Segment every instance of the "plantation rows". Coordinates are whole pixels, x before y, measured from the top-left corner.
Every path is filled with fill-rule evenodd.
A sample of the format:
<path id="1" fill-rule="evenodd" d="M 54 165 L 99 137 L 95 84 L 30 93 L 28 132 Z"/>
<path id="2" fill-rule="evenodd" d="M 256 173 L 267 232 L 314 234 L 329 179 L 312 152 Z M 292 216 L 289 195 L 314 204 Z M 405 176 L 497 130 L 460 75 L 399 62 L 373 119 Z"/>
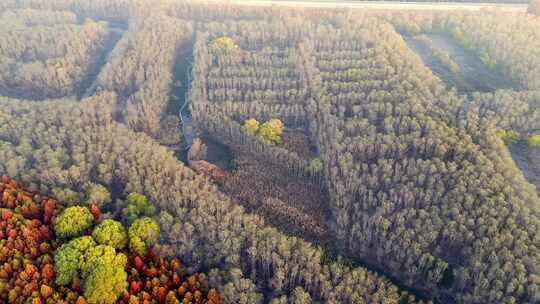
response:
<path id="1" fill-rule="evenodd" d="M 3 25 L 0 34 L 0 64 L 2 72 L 0 76 L 0 93 L 14 97 L 34 99 L 55 98 L 78 94 L 85 89 L 86 83 L 90 81 L 89 76 L 96 73 L 99 67 L 100 59 L 106 47 L 114 41 L 114 36 L 110 30 L 107 23 L 88 20 L 82 24 L 75 24 L 76 15 L 70 13 L 58 14 L 46 14 L 42 16 L 31 10 L 4 12 L 0 17 L 0 21 Z M 31 20 L 42 19 L 39 23 Z M 21 24 L 11 21 L 17 19 Z"/>
<path id="2" fill-rule="evenodd" d="M 318 36 L 302 40 L 296 50 L 302 57 L 296 67 L 309 86 L 310 108 L 305 112 L 316 120 L 317 139 L 325 165 L 326 182 L 331 198 L 332 226 L 342 251 L 390 274 L 406 285 L 447 301 L 452 299 L 464 303 L 476 303 L 486 299 L 493 302 L 534 302 L 538 295 L 534 264 L 529 263 L 535 256 L 537 245 L 536 228 L 539 223 L 533 208 L 538 205 L 538 198 L 515 166 L 507 167 L 511 162 L 508 156 L 501 158 L 491 153 L 505 149 L 496 140 L 495 129 L 485 129 L 472 117 L 465 116 L 462 110 L 466 100 L 444 89 L 444 85 L 413 54 L 390 24 L 375 18 L 364 18 L 336 27 L 318 28 Z M 242 76 L 221 82 L 225 87 L 219 101 L 228 100 L 231 104 L 243 98 L 235 93 L 242 80 Z M 240 44 L 239 50 L 227 50 L 226 64 L 243 64 L 249 71 L 252 60 L 237 60 L 245 52 Z M 233 107 L 229 106 L 206 112 L 209 118 L 234 113 Z M 209 73 L 209 97 L 215 89 L 214 73 Z M 267 54 L 267 62 L 273 61 L 277 72 L 283 63 Z M 260 96 L 251 103 L 265 103 L 265 96 Z M 223 123 L 222 129 L 237 123 L 232 120 Z M 223 54 L 211 56 L 219 64 Z M 233 137 L 245 136 L 240 129 Z M 508 272 L 509 265 L 521 270 Z M 528 222 L 526 227 L 510 223 Z M 276 72 L 276 79 L 287 74 Z M 204 42 L 211 46 L 211 38 Z M 264 77 L 259 85 L 265 85 Z M 288 102 L 295 104 L 294 97 Z"/>
<path id="3" fill-rule="evenodd" d="M 323 103 L 329 100 L 330 105 L 319 121 L 330 126 L 320 137 L 324 147 L 327 181 L 333 201 L 332 208 L 337 234 L 345 251 L 381 266 L 407 284 L 437 294 L 442 300 L 449 296 L 461 303 L 494 302 L 535 302 L 538 296 L 535 266 L 529 263 L 536 255 L 538 245 L 535 230 L 539 222 L 534 211 L 538 203 L 538 197 L 514 167 L 511 174 L 504 174 L 504 168 L 490 153 L 501 149 L 491 143 L 480 142 L 479 137 L 494 138 L 494 129 L 478 130 L 474 120 L 456 113 L 464 102 L 452 93 L 441 91 L 441 83 L 416 60 L 395 31 L 386 25 L 372 21 L 362 26 L 342 29 L 314 43 L 315 57 L 322 58 L 337 51 L 329 37 L 344 41 L 356 41 L 360 46 L 353 44 L 343 50 L 343 42 L 335 61 L 356 59 L 352 68 L 345 71 L 323 60 L 320 76 L 325 91 L 319 97 Z M 527 221 L 529 225 L 521 227 L 508 223 L 510 217 L 512 223 Z M 508 273 L 509 264 L 520 270 Z M 337 68 L 333 71 L 328 69 L 329 65 Z M 463 139 L 466 133 L 472 140 Z"/>
<path id="4" fill-rule="evenodd" d="M 173 280 L 175 265 L 153 257 L 144 258 L 144 266 L 132 259 L 122 265 L 140 270 L 120 283 L 136 281 L 134 288 L 110 291 L 127 304 L 131 293 L 142 300 L 163 298 L 165 286 L 176 297 L 194 303 L 203 302 L 202 296 L 227 303 L 424 303 L 535 303 L 540 301 L 538 194 L 513 161 L 505 145 L 518 131 L 524 141 L 536 133 L 539 104 L 536 81 L 538 54 L 535 49 L 513 45 L 538 44 L 538 28 L 525 28 L 536 17 L 487 11 L 477 13 L 389 14 L 274 8 L 258 8 L 176 2 L 153 5 L 146 1 L 10 0 L 0 3 L 2 35 L 17 43 L 0 43 L 0 61 L 12 75 L 0 79 L 0 107 L 0 172 L 23 182 L 32 192 L 55 197 L 66 206 L 89 205 L 96 189 L 109 189 L 113 197 L 101 206 L 116 218 L 124 197 L 133 192 L 145 194 L 157 211 L 151 215 L 162 230 L 155 251 L 164 257 L 182 259 L 188 276 L 204 270 L 208 277 L 196 275 L 185 284 L 152 281 L 148 268 L 161 268 Z M 503 91 L 474 95 L 468 100 L 445 87 L 406 45 L 397 30 L 419 33 L 444 32 L 476 54 L 487 65 L 500 70 L 527 92 Z M 190 109 L 196 131 L 228 145 L 237 159 L 231 178 L 220 185 L 188 168 L 158 142 L 173 141 L 179 122 L 167 106 L 180 86 L 189 87 Z M 26 75 L 16 86 L 10 83 L 26 65 L 69 57 L 71 51 L 94 63 L 56 66 L 37 90 Z M 97 58 L 105 54 L 105 41 L 115 23 L 127 28 L 100 68 Z M 178 85 L 173 66 L 181 59 L 191 64 L 189 84 Z M 56 299 L 77 298 L 90 288 L 76 285 L 75 292 L 55 291 Z M 283 130 L 271 142 L 261 134 L 264 122 Z M 60 71 L 78 71 L 64 79 L 73 84 L 59 89 L 53 84 Z M 494 42 L 490 42 L 490 26 L 498 24 Z M 31 276 L 32 291 L 40 279 Z M 253 132 L 248 121 L 260 123 Z M 315 156 L 321 169 L 312 169 Z M 195 293 L 203 280 L 206 289 Z M 292 129 L 302 135 L 294 139 Z M 2 300 L 11 296 L 2 291 Z"/>
<path id="5" fill-rule="evenodd" d="M 255 30 L 248 35 L 241 35 L 253 27 L 255 23 L 238 23 L 234 33 L 221 28 L 211 28 L 209 35 L 200 38 L 203 48 L 196 53 L 208 66 L 203 85 L 206 95 L 203 100 L 193 99 L 195 116 L 199 107 L 206 107 L 222 111 L 236 120 L 240 123 L 250 118 L 265 120 L 272 118 L 280 118 L 287 124 L 291 123 L 298 124 L 305 123 L 305 116 L 302 106 L 306 99 L 307 91 L 296 68 L 300 59 L 295 46 L 297 39 L 292 35 L 284 37 L 275 37 L 267 33 L 260 36 L 256 36 L 267 31 L 274 33 L 284 32 L 282 28 L 273 29 L 279 27 L 280 23 L 256 24 L 261 28 Z M 222 40 L 230 39 L 232 45 L 228 46 L 220 42 L 220 36 Z M 235 28 L 235 25 L 223 24 L 224 28 Z M 229 47 L 237 51 L 232 52 L 228 51 Z"/>

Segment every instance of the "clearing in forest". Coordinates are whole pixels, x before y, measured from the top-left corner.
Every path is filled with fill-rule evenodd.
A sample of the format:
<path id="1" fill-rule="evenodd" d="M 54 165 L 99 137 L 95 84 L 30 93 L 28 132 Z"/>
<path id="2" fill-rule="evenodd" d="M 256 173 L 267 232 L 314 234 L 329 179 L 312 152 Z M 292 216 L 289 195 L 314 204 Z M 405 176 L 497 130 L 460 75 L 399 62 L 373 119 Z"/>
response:
<path id="1" fill-rule="evenodd" d="M 530 147 L 525 144 L 521 143 L 516 143 L 509 146 L 509 150 L 511 153 L 512 157 L 516 164 L 521 170 L 528 181 L 536 187 L 537 192 L 540 192 L 540 148 L 536 147 Z"/>
<path id="2" fill-rule="evenodd" d="M 241 145 L 234 145 L 228 146 L 209 136 L 202 136 L 203 153 L 197 153 L 201 159 L 228 171 L 228 176 L 221 180 L 216 180 L 222 190 L 249 211 L 259 214 L 276 227 L 289 234 L 296 235 L 317 244 L 331 246 L 329 230 L 326 224 L 326 218 L 328 214 L 328 194 L 320 182 L 307 176 L 298 176 L 291 173 L 290 169 L 270 161 L 265 161 Z M 284 147 L 293 151 L 304 157 L 309 157 L 310 151 L 309 141 L 306 135 L 297 131 L 287 131 L 284 135 Z"/>
<path id="3" fill-rule="evenodd" d="M 427 66 L 450 87 L 455 87 L 460 93 L 469 93 L 477 91 L 486 92 L 494 91 L 497 89 L 507 89 L 511 88 L 511 82 L 502 75 L 483 64 L 476 55 L 464 49 L 449 37 L 441 34 L 422 34 L 424 35 L 412 36 L 405 35 L 403 36 L 410 49 L 419 55 L 423 62 Z"/>
<path id="4" fill-rule="evenodd" d="M 86 88 L 83 95 L 80 94 L 84 91 L 79 92 L 80 97 L 87 97 L 93 95 L 95 91 L 97 84 L 97 79 L 103 67 L 106 65 L 113 50 L 124 34 L 127 29 L 127 25 L 120 23 L 109 23 L 109 28 L 110 38 L 106 43 L 104 49 L 99 57 L 99 61 L 95 69 L 89 73 L 84 84 L 83 83 L 82 88 Z"/>
<path id="5" fill-rule="evenodd" d="M 203 145 L 193 144 L 188 155 L 188 162 L 195 171 L 206 172 L 220 184 L 221 190 L 249 211 L 261 215 L 265 220 L 286 233 L 298 236 L 321 245 L 331 244 L 326 219 L 328 213 L 328 193 L 322 185 L 322 176 L 320 166 L 309 166 L 316 153 L 310 132 L 307 105 L 309 94 L 303 63 L 303 48 L 298 47 L 304 35 L 296 29 L 283 28 L 284 24 L 263 22 L 254 24 L 234 23 L 212 28 L 208 35 L 197 34 L 194 49 L 194 71 L 189 96 L 194 128 L 202 135 Z M 219 169 L 229 169 L 231 173 L 226 173 Z M 234 156 L 231 161 L 227 155 Z"/>
<path id="6" fill-rule="evenodd" d="M 298 176 L 292 174 L 289 169 L 271 162 L 262 161 L 250 152 L 241 148 L 234 151 L 235 159 L 235 167 L 230 177 L 222 185 L 222 189 L 236 201 L 242 204 L 245 208 L 262 216 L 276 227 L 289 234 L 296 235 L 315 243 L 327 246 L 331 244 L 329 230 L 326 224 L 326 218 L 328 214 L 328 195 L 324 188 L 317 182 L 308 177 Z M 287 135 L 291 141 L 285 145 L 303 155 L 309 155 L 309 146 L 296 134 Z M 297 138 L 293 143 L 292 138 Z"/>

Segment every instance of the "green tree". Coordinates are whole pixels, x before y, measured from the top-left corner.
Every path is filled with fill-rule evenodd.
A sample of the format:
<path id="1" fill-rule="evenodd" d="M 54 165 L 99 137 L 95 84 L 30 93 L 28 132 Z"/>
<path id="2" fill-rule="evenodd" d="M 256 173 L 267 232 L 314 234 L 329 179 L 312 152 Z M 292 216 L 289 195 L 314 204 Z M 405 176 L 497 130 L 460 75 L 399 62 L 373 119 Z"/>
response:
<path id="1" fill-rule="evenodd" d="M 159 225 L 157 223 L 154 219 L 147 217 L 146 217 L 135 220 L 129 228 L 128 232 L 129 240 L 129 244 L 131 251 L 139 255 L 145 255 L 149 247 L 153 246 L 157 241 L 160 231 Z"/>
<path id="2" fill-rule="evenodd" d="M 127 289 L 127 274 L 125 270 L 127 263 L 127 257 L 121 253 L 117 253 L 115 249 L 111 246 L 105 245 L 98 245 L 88 249 L 84 256 L 84 263 L 81 264 L 81 268 L 84 278 L 84 294 L 90 304 L 103 304 L 116 303 L 117 298 Z"/>
<path id="3" fill-rule="evenodd" d="M 110 192 L 103 185 L 91 183 L 87 188 L 86 190 L 87 196 L 87 201 L 86 199 L 87 204 L 95 204 L 99 207 L 101 208 L 104 206 L 108 204 L 112 201 Z"/>
<path id="4" fill-rule="evenodd" d="M 311 304 L 312 302 L 311 296 L 301 287 L 296 287 L 293 292 L 292 295 L 291 303 L 296 304 Z"/>
<path id="5" fill-rule="evenodd" d="M 72 190 L 67 188 L 56 187 L 52 189 L 55 198 L 60 201 L 69 204 L 67 205 L 75 204 L 81 201 L 82 196 L 78 193 Z"/>
<path id="6" fill-rule="evenodd" d="M 104 263 L 111 266 L 117 266 L 124 267 L 127 262 L 127 257 L 121 253 L 117 253 L 114 247 L 107 245 L 97 245 L 89 248 L 84 252 L 84 259 L 80 266 L 81 271 L 82 269 L 83 278 L 86 278 L 95 268 L 95 266 L 101 263 Z"/>
<path id="7" fill-rule="evenodd" d="M 92 226 L 94 218 L 89 209 L 85 207 L 79 206 L 67 207 L 55 220 L 54 228 L 56 235 L 61 238 L 68 238 L 80 236 L 84 234 Z"/>
<path id="8" fill-rule="evenodd" d="M 148 198 L 144 195 L 139 193 L 133 192 L 128 195 L 126 200 L 128 204 L 132 204 L 140 208 L 142 208 L 148 205 Z"/>
<path id="9" fill-rule="evenodd" d="M 98 263 L 95 268 L 88 276 L 84 283 L 84 295 L 90 304 L 111 304 L 116 302 L 122 293 L 126 290 L 128 285 L 127 280 L 127 274 L 123 267 L 117 266 L 112 266 L 105 263 Z"/>
<path id="10" fill-rule="evenodd" d="M 314 158 L 310 160 L 310 161 L 307 168 L 308 172 L 313 173 L 318 173 L 322 171 L 323 169 L 323 163 L 321 159 L 319 158 Z"/>
<path id="11" fill-rule="evenodd" d="M 117 253 L 114 247 L 107 245 L 98 245 L 91 236 L 84 236 L 72 240 L 58 249 L 55 255 L 56 283 L 60 285 L 70 285 L 75 279 L 84 281 L 84 293 L 89 303 L 102 304 L 115 303 L 118 298 L 127 287 L 127 273 L 124 271 L 127 264 L 127 257 L 121 253 Z"/>
<path id="12" fill-rule="evenodd" d="M 58 249 L 54 257 L 55 263 L 56 279 L 56 283 L 60 285 L 69 285 L 76 278 L 80 278 L 80 271 L 81 266 L 84 262 L 84 253 L 91 248 L 95 247 L 97 245 L 91 236 L 84 236 L 71 240 L 69 243 L 65 244 Z"/>
<path id="13" fill-rule="evenodd" d="M 126 247 L 127 243 L 127 234 L 126 230 L 123 225 L 119 222 L 114 220 L 109 219 L 105 219 L 95 228 L 92 234 L 97 243 L 104 245 L 108 245 L 113 247 L 116 249 L 122 249 Z"/>
<path id="14" fill-rule="evenodd" d="M 100 263 L 95 266 L 95 268 L 89 275 L 84 284 L 84 294 L 89 303 L 94 304 L 111 304 L 116 303 L 120 295 L 126 290 L 128 285 L 127 280 L 127 274 L 123 267 L 117 266 L 112 266 L 105 263 Z"/>
<path id="15" fill-rule="evenodd" d="M 154 214 L 156 210 L 155 206 L 149 202 L 148 198 L 142 194 L 138 193 L 130 193 L 126 200 L 126 206 L 122 210 L 122 216 L 125 221 L 130 224 L 138 218 L 142 216 L 150 216 Z"/>

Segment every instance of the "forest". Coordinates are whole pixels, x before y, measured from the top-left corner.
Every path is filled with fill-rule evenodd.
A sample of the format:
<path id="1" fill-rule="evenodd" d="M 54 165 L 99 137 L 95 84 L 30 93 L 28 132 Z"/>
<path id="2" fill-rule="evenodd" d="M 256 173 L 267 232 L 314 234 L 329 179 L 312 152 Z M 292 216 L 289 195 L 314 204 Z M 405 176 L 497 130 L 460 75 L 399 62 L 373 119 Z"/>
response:
<path id="1" fill-rule="evenodd" d="M 0 5 L 0 303 L 148 304 L 152 303 L 269 304 L 349 303 L 412 304 L 540 303 L 540 2 L 532 0 L 526 13 L 496 8 L 477 10 L 368 10 L 236 5 L 226 3 L 166 0 L 5 0 Z"/>

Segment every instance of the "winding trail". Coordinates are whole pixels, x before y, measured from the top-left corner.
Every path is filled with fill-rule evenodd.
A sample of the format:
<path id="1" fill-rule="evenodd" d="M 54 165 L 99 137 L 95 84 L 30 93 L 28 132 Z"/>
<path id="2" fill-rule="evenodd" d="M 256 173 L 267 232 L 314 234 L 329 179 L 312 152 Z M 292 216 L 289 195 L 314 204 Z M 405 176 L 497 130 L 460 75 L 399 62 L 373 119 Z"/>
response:
<path id="1" fill-rule="evenodd" d="M 180 150 L 188 150 L 196 136 L 194 127 L 193 126 L 193 119 L 189 108 L 190 102 L 190 88 L 192 80 L 191 77 L 192 63 L 190 63 L 187 68 L 185 72 L 187 75 L 187 80 L 185 84 L 187 88 L 183 97 L 183 102 L 179 110 L 178 114 L 181 122 L 182 134 L 183 140 L 181 145 Z"/>
<path id="2" fill-rule="evenodd" d="M 186 151 L 190 147 L 192 142 L 195 137 L 195 134 L 193 126 L 193 120 L 191 114 L 189 111 L 189 97 L 187 93 L 184 100 L 184 102 L 180 108 L 179 115 L 180 119 L 182 128 L 182 135 L 184 140 L 181 142 L 183 143 L 181 149 Z"/>
<path id="3" fill-rule="evenodd" d="M 99 75 L 101 71 L 110 60 L 110 56 L 112 55 L 113 51 L 117 44 L 121 39 L 127 30 L 127 26 L 122 27 L 118 27 L 110 27 L 110 34 L 111 36 L 108 41 L 106 49 L 103 53 L 100 60 L 100 68 L 96 71 L 95 75 L 92 75 L 88 78 L 91 78 L 90 84 L 79 98 L 86 98 L 92 96 L 96 91 L 98 84 Z"/>

